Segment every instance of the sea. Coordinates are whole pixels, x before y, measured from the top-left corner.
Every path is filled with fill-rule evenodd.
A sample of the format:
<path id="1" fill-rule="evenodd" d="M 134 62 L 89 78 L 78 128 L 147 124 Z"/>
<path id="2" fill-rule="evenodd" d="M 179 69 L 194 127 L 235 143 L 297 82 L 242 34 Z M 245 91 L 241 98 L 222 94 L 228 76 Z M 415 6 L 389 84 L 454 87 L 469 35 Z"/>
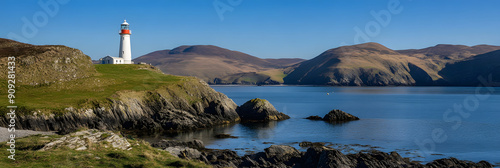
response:
<path id="1" fill-rule="evenodd" d="M 242 105 L 247 101 L 254 98 L 266 99 L 279 111 L 289 115 L 291 119 L 281 121 L 265 123 L 241 123 L 223 126 L 191 132 L 166 135 L 167 139 L 187 140 L 198 139 L 203 141 L 207 148 L 235 150 L 240 155 L 258 152 L 272 145 L 290 145 L 302 151 L 307 150 L 298 145 L 304 141 L 324 143 L 345 153 L 353 153 L 377 150 L 388 152 L 395 151 L 404 157 L 425 163 L 436 159 L 452 157 L 476 162 L 485 160 L 498 165 L 500 161 L 500 87 L 341 87 L 307 86 L 210 86 L 217 91 L 224 93 L 238 105 Z M 333 109 L 338 109 L 359 117 L 361 120 L 337 124 L 333 124 L 322 121 L 314 121 L 303 118 L 315 115 L 322 117 Z M 238 138 L 217 139 L 213 136 L 220 133 L 229 134 Z"/>

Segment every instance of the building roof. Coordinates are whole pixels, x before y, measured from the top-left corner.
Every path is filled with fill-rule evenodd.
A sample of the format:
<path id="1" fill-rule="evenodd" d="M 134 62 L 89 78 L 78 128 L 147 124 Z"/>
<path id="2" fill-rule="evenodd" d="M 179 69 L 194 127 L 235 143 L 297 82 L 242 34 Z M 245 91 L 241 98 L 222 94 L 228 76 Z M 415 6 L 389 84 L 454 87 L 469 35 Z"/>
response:
<path id="1" fill-rule="evenodd" d="M 119 57 L 118 57 L 107 56 L 100 59 L 102 59 L 108 58 L 108 57 L 113 59 L 116 60 L 122 59 L 123 61 L 123 58 Z"/>
<path id="2" fill-rule="evenodd" d="M 125 19 L 124 22 L 120 25 L 129 25 L 126 21 Z"/>

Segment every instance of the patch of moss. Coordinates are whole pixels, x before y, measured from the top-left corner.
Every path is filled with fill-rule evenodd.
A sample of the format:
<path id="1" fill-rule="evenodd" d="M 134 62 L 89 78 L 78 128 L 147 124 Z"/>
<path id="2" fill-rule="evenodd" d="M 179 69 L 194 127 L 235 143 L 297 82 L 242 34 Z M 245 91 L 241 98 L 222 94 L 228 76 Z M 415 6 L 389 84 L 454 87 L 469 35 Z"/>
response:
<path id="1" fill-rule="evenodd" d="M 256 98 L 249 101 L 251 101 L 251 102 L 256 104 L 260 103 L 264 103 L 268 101 L 267 100 L 258 98 Z"/>

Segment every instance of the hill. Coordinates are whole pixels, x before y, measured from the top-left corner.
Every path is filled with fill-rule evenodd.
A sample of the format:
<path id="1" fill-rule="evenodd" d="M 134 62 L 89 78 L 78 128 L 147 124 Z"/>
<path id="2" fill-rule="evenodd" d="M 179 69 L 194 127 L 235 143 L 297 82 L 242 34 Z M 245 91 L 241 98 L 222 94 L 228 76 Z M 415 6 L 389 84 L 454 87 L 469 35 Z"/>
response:
<path id="1" fill-rule="evenodd" d="M 414 85 L 432 82 L 432 77 L 427 73 L 428 69 L 417 58 L 413 58 L 399 53 L 377 43 L 366 43 L 352 46 L 345 46 L 328 50 L 316 57 L 310 60 L 302 62 L 294 71 L 284 78 L 286 84 L 330 85 L 368 86 L 405 85 Z"/>
<path id="2" fill-rule="evenodd" d="M 266 73 L 266 71 L 284 68 L 302 61 L 304 59 L 263 59 L 240 52 L 214 46 L 210 45 L 195 45 L 193 46 L 181 46 L 171 50 L 166 50 L 156 51 L 134 59 L 135 62 L 146 62 L 158 67 L 164 72 L 170 74 L 188 76 L 195 76 L 202 79 L 211 84 L 254 84 L 277 83 L 282 83 L 282 77 L 279 77 L 282 73 L 277 76 L 271 76 L 277 73 Z"/>
<path id="3" fill-rule="evenodd" d="M 256 72 L 279 67 L 277 65 L 247 54 L 214 46 L 206 45 L 198 45 L 196 46 L 181 46 L 171 50 L 156 51 L 134 59 L 135 62 L 146 62 L 158 67 L 164 72 L 170 74 L 188 76 L 195 76 L 209 82 L 214 80 L 215 78 L 232 74 L 247 72 Z"/>
<path id="4" fill-rule="evenodd" d="M 485 86 L 500 86 L 500 50 L 491 52 L 475 56 L 470 59 L 446 65 L 447 66 L 438 73 L 444 78 L 447 85 L 466 86 L 474 86 L 483 85 L 484 87 L 486 81 L 487 85 Z M 479 78 L 482 77 L 482 79 Z"/>
<path id="5" fill-rule="evenodd" d="M 429 73 L 433 78 L 435 80 L 439 80 L 443 78 L 437 73 L 440 71 L 448 64 L 450 64 L 468 59 L 480 54 L 482 54 L 497 50 L 500 50 L 500 46 L 482 45 L 470 46 L 460 45 L 440 44 L 438 45 L 422 49 L 398 50 L 399 53 L 418 58 L 425 62 L 425 66 L 426 66 L 430 69 Z"/>
<path id="6" fill-rule="evenodd" d="M 480 54 L 482 54 L 497 50 L 500 50 L 500 46 L 484 45 L 479 45 L 468 47 L 470 46 L 460 45 L 440 44 L 435 46 L 422 49 L 396 50 L 399 53 L 412 56 L 423 58 L 431 58 L 436 60 L 440 60 L 449 62 L 460 61 L 471 57 Z"/>
<path id="7" fill-rule="evenodd" d="M 184 77 L 164 74 L 158 69 L 149 65 L 113 65 L 109 64 L 93 65 L 89 57 L 85 55 L 79 50 L 63 46 L 37 46 L 15 42 L 10 40 L 3 40 L 1 50 L 10 52 L 4 55 L 16 57 L 16 79 L 22 80 L 16 84 L 16 129 L 26 129 L 42 131 L 58 131 L 62 133 L 66 133 L 82 128 L 93 128 L 111 130 L 127 130 L 178 131 L 205 128 L 238 121 L 239 117 L 235 110 L 237 106 L 232 100 L 210 88 L 205 82 L 193 77 Z M 0 111 L 8 111 L 7 92 L 0 92 Z M 0 127 L 8 127 L 8 116 L 0 114 Z M 7 68 L 3 67 L 1 79 L 6 80 Z M 3 55 L 0 59 L 8 59 Z"/>
<path id="8" fill-rule="evenodd" d="M 482 54 L 500 49 L 500 46 L 480 45 L 470 47 L 462 45 L 452 45 L 442 44 L 422 49 L 400 50 L 395 51 L 377 43 L 367 43 L 351 46 L 344 46 L 328 50 L 313 59 L 300 63 L 289 75 L 284 78 L 285 84 L 333 85 L 362 86 L 372 86 L 403 85 L 407 86 L 416 85 L 465 85 L 456 80 L 448 79 L 451 75 L 449 70 L 440 72 L 444 68 L 455 63 L 475 58 L 478 54 Z M 480 62 L 473 66 L 482 66 Z M 446 77 L 440 76 L 446 73 Z"/>
<path id="9" fill-rule="evenodd" d="M 37 46 L 18 42 L 11 40 L 0 38 L 0 67 L 2 71 L 7 70 L 8 57 L 12 56 L 16 56 L 16 66 L 21 68 L 16 68 L 16 85 L 31 85 L 29 86 L 46 85 L 53 83 L 63 81 L 69 81 L 88 77 L 93 75 L 97 72 L 91 62 L 90 58 L 79 50 L 59 45 L 49 45 Z M 0 74 L 0 79 L 6 79 L 7 72 Z M 2 86 L 6 83 L 2 83 L 0 86 Z"/>
<path id="10" fill-rule="evenodd" d="M 283 67 L 291 66 L 292 65 L 305 61 L 305 59 L 297 58 L 283 58 L 275 59 L 271 59 L 267 58 L 269 59 L 263 59 L 266 60 L 268 62 L 276 64 Z"/>

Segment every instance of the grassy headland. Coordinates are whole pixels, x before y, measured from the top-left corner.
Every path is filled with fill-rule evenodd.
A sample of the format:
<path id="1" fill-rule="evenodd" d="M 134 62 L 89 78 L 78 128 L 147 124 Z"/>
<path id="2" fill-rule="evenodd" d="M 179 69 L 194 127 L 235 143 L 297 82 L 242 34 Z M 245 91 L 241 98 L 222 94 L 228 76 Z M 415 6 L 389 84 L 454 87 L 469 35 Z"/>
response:
<path id="1" fill-rule="evenodd" d="M 189 77 L 183 77 L 163 74 L 152 66 L 148 65 L 94 65 L 97 73 L 90 77 L 68 81 L 32 86 L 28 85 L 18 86 L 16 93 L 16 104 L 30 109 L 39 109 L 58 110 L 70 107 L 84 107 L 90 103 L 103 101 L 110 98 L 118 92 L 154 90 L 163 87 L 174 87 L 184 81 L 195 80 L 195 78 Z M 0 95 L 3 99 L 0 104 L 3 107 L 7 106 L 7 93 L 3 92 Z"/>

